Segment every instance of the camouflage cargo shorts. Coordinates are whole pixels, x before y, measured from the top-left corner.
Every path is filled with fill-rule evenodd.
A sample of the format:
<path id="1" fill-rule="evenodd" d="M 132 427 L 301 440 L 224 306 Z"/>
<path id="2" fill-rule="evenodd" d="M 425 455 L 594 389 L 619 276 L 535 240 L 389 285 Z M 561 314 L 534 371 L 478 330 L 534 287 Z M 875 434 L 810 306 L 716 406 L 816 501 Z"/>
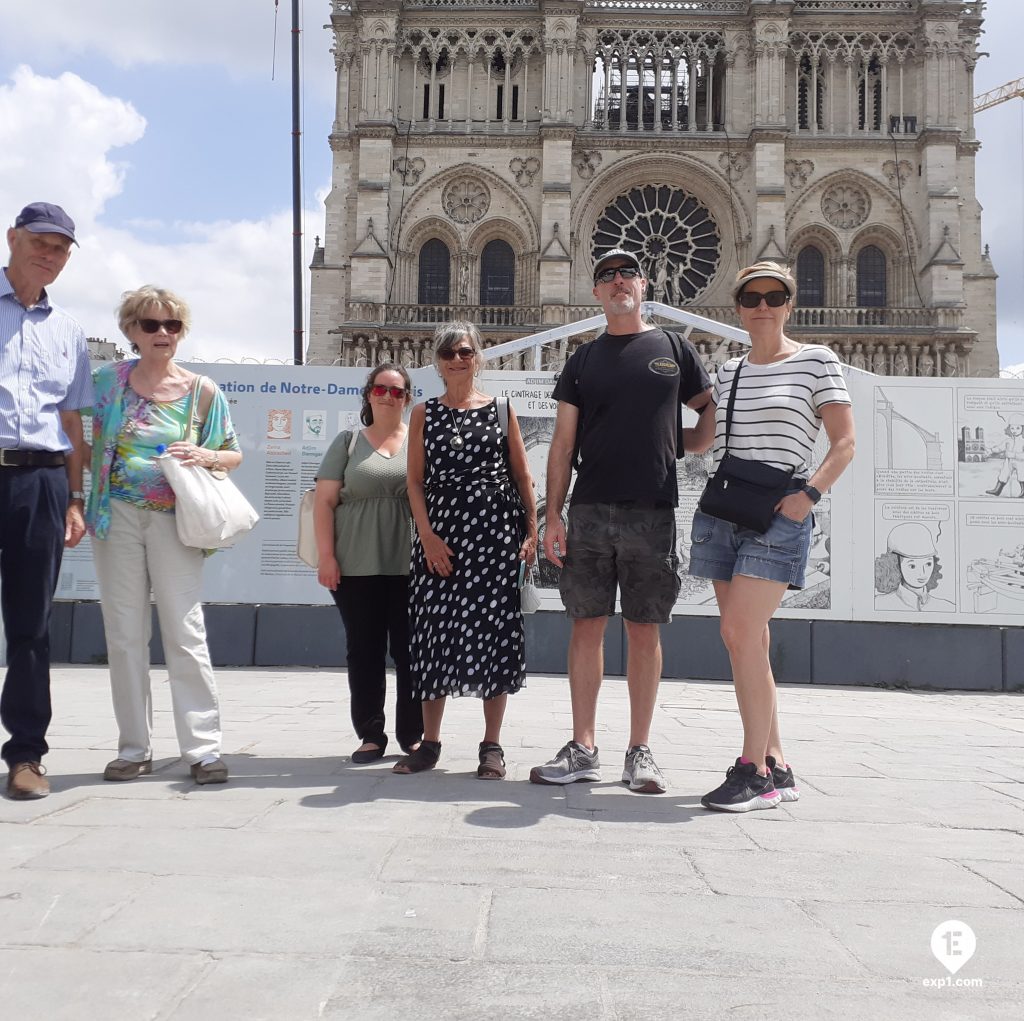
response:
<path id="1" fill-rule="evenodd" d="M 637 623 L 667 623 L 680 590 L 681 575 L 676 543 L 675 513 L 673 508 L 629 503 L 571 504 L 568 515 L 567 552 L 558 587 L 569 617 L 582 619 L 614 615 L 616 588 L 620 594 L 622 614 L 625 619 Z"/>

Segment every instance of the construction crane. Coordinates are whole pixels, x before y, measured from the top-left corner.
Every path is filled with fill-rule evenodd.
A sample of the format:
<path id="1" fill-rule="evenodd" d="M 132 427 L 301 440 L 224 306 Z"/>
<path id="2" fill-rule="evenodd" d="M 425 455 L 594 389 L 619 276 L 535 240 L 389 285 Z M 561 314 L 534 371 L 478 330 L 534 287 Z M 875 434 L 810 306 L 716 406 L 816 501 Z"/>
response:
<path id="1" fill-rule="evenodd" d="M 1024 77 L 1014 81 L 1008 82 L 997 88 L 974 97 L 974 113 L 978 113 L 1013 98 L 1024 98 Z"/>

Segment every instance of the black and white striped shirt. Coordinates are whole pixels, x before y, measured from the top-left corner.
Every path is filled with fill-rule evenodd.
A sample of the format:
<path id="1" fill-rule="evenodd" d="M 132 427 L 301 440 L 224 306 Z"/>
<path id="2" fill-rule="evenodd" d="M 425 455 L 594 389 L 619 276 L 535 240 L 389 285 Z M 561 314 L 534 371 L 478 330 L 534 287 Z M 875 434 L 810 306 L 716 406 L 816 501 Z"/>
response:
<path id="1" fill-rule="evenodd" d="M 851 402 L 839 359 L 829 348 L 819 345 L 805 345 L 786 359 L 767 365 L 751 364 L 744 358 L 738 385 L 728 448 L 733 455 L 805 474 L 809 470 L 811 454 L 821 427 L 820 409 L 830 403 L 847 404 Z M 731 359 L 720 368 L 711 394 L 716 404 L 716 434 L 713 454 L 715 471 L 725 450 L 726 413 L 732 382 L 741 359 Z"/>

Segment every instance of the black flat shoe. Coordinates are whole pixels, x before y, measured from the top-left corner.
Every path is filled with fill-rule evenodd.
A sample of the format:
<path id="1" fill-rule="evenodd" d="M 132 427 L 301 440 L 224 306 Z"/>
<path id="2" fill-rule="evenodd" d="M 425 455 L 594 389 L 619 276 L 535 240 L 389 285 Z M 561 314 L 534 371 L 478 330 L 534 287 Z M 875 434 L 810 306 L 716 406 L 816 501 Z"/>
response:
<path id="1" fill-rule="evenodd" d="M 352 763 L 357 764 L 367 764 L 381 759 L 385 754 L 385 747 L 379 747 L 374 749 L 358 750 L 352 753 L 351 758 Z"/>

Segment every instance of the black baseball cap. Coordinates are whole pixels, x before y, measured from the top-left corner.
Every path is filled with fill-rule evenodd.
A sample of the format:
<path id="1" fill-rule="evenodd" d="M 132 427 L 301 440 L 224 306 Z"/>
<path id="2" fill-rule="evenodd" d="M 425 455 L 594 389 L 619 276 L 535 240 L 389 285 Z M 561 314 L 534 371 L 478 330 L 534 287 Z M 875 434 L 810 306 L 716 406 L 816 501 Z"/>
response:
<path id="1" fill-rule="evenodd" d="M 69 238 L 77 245 L 74 222 L 62 208 L 53 204 L 42 202 L 28 204 L 18 215 L 14 224 L 15 228 L 23 228 L 33 233 L 57 233 Z"/>
<path id="2" fill-rule="evenodd" d="M 604 267 L 607 262 L 613 259 L 624 260 L 626 265 L 636 268 L 642 275 L 646 275 L 643 267 L 639 261 L 636 255 L 623 249 L 616 248 L 608 251 L 598 258 L 595 264 L 593 272 L 593 276 L 596 281 L 597 275 Z"/>

